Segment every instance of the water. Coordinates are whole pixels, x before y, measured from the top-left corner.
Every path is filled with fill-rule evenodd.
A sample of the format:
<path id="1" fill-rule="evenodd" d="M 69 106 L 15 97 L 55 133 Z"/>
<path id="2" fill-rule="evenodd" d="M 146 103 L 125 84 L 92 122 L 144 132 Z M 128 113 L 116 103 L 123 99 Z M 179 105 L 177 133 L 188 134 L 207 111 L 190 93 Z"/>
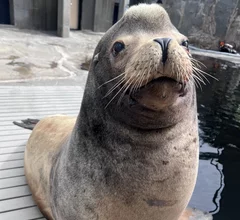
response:
<path id="1" fill-rule="evenodd" d="M 189 206 L 195 207 L 202 210 L 211 212 L 214 216 L 213 220 L 233 220 L 240 219 L 240 209 L 239 205 L 240 193 L 240 68 L 234 67 L 229 63 L 212 59 L 199 58 L 207 67 L 207 72 L 218 78 L 219 81 L 209 78 L 210 83 L 202 87 L 202 91 L 198 88 L 198 103 L 199 121 L 200 143 L 200 161 L 198 178 L 194 193 Z"/>

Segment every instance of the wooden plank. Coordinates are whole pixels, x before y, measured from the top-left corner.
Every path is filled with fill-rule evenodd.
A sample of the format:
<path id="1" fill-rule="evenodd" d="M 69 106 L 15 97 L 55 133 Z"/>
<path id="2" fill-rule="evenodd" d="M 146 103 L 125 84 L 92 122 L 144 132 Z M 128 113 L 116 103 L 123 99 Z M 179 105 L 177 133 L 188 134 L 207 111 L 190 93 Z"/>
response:
<path id="1" fill-rule="evenodd" d="M 24 166 L 24 161 L 22 160 L 18 160 L 16 161 L 10 161 L 4 162 L 0 162 L 0 170 L 9 169 L 16 168 L 20 168 Z"/>
<path id="2" fill-rule="evenodd" d="M 50 87 L 40 87 L 25 86 L 17 87 L 5 86 L 0 88 L 0 220 L 25 220 L 36 219 L 46 220 L 39 211 L 33 200 L 24 175 L 24 150 L 31 131 L 29 130 L 22 129 L 12 124 L 14 120 L 20 120 L 28 118 L 36 118 L 40 119 L 50 115 L 63 114 L 73 116 L 77 116 L 79 111 L 83 94 L 83 88 L 73 86 L 67 87 L 62 86 Z"/>
<path id="3" fill-rule="evenodd" d="M 4 106 L 0 106 L 0 110 L 5 110 L 7 106 L 7 108 L 12 108 L 22 110 L 23 107 L 24 111 L 26 109 L 30 110 L 28 109 L 34 107 L 36 108 L 41 107 L 57 108 L 63 106 L 63 104 L 62 100 L 57 101 L 59 102 L 45 102 L 47 101 L 42 102 L 30 103 L 28 102 L 18 103 L 16 107 L 16 103 L 11 103 L 7 102 Z M 69 99 L 67 103 L 64 103 L 64 106 L 71 107 L 69 106 L 74 106 L 76 107 L 80 105 L 80 103 L 81 99 L 80 99 L 77 101 Z"/>
<path id="4" fill-rule="evenodd" d="M 79 111 L 77 110 L 72 110 L 70 111 L 49 111 L 45 112 L 31 113 L 32 112 L 26 113 L 22 113 L 10 114 L 12 115 L 2 117 L 0 114 L 0 123 L 4 125 L 5 124 L 1 122 L 9 122 L 6 124 L 10 124 L 14 121 L 16 121 L 28 118 L 37 118 L 35 119 L 43 118 L 47 116 L 62 115 L 72 115 L 77 116 L 77 115 Z"/>
<path id="5" fill-rule="evenodd" d="M 13 154 L 6 154 L 0 155 L 0 162 L 3 162 L 15 160 L 20 160 L 24 159 L 24 153 L 15 153 Z"/>
<path id="6" fill-rule="evenodd" d="M 6 130 L 0 131 L 0 137 L 3 136 L 10 136 L 12 137 L 16 135 L 21 135 L 23 134 L 30 135 L 32 131 L 27 129 L 25 129 L 18 127 L 15 125 L 18 129 L 14 130 Z M 0 139 L 1 141 L 1 137 Z"/>
<path id="7" fill-rule="evenodd" d="M 22 186 L 27 184 L 25 176 L 19 176 L 21 177 L 16 177 L 4 179 L 0 179 L 0 189 L 8 188 L 18 186 Z"/>
<path id="8" fill-rule="evenodd" d="M 14 139 L 16 138 L 10 137 L 8 138 L 10 139 L 3 141 L 2 142 L 0 138 L 0 151 L 1 149 L 1 148 L 16 147 L 26 146 L 26 145 L 28 138 L 24 138 L 20 139 L 20 138 L 17 140 Z"/>
<path id="9" fill-rule="evenodd" d="M 18 134 L 20 135 L 10 136 L 1 136 L 0 141 L 0 146 L 2 142 L 12 141 L 14 137 L 14 141 L 22 140 L 26 140 L 28 139 L 30 134 Z"/>
<path id="10" fill-rule="evenodd" d="M 30 118 L 40 119 L 48 116 L 58 115 L 61 114 L 75 117 L 77 116 L 79 111 L 74 111 L 76 112 L 54 112 L 54 114 L 46 114 L 42 113 L 41 115 L 31 114 L 27 115 L 27 118 L 26 116 L 12 117 L 7 117 L 7 119 L 1 121 L 1 117 L 0 120 L 0 125 L 3 126 L 9 126 L 13 125 L 13 121 L 19 121 L 23 119 Z"/>
<path id="11" fill-rule="evenodd" d="M 50 97 L 56 98 L 69 97 L 69 98 L 76 97 L 80 97 L 83 92 L 79 91 L 79 92 L 72 93 L 66 92 L 62 92 L 58 94 L 55 92 L 47 92 L 40 94 L 42 93 L 28 94 L 30 93 L 26 94 L 21 93 L 17 95 L 13 95 L 0 93 L 0 101 L 2 100 L 6 100 L 6 97 L 9 97 L 9 99 L 16 99 L 20 98 L 23 99 L 28 98 L 33 99 L 37 97 L 37 98 Z"/>
<path id="12" fill-rule="evenodd" d="M 7 124 L 9 125 L 2 125 L 4 124 L 0 123 L 0 134 L 5 131 L 10 131 L 8 132 L 14 131 L 25 130 L 23 131 L 28 131 L 32 132 L 30 130 L 24 129 L 21 128 L 15 125 L 11 122 L 12 123 Z"/>
<path id="13" fill-rule="evenodd" d="M 39 96 L 32 96 L 26 97 L 22 96 L 18 97 L 13 97 L 9 96 L 3 97 L 0 99 L 1 103 L 4 102 L 9 103 L 9 101 L 13 101 L 17 103 L 18 102 L 26 102 L 30 103 L 43 102 L 48 103 L 46 102 L 57 101 L 66 101 L 66 104 L 69 99 L 76 101 L 79 101 L 79 97 L 81 94 L 78 96 L 67 97 L 61 96 L 54 96 L 48 95 L 47 97 Z"/>
<path id="14" fill-rule="evenodd" d="M 36 205 L 33 199 L 32 200 L 32 196 L 27 196 L 23 197 L 12 199 L 1 201 L 0 209 L 0 213 L 2 212 L 6 212 L 12 210 L 20 209 Z"/>
<path id="15" fill-rule="evenodd" d="M 0 179 L 8 178 L 13 177 L 21 176 L 24 175 L 24 168 L 15 168 L 17 169 L 4 170 L 0 170 Z"/>
<path id="16" fill-rule="evenodd" d="M 0 148 L 0 155 L 5 154 L 7 154 L 20 153 L 24 152 L 25 148 L 25 146 L 17 146 L 19 147 L 14 147 Z M 25 143 L 26 146 L 26 141 L 24 141 Z M 0 144 L 2 144 L 1 142 Z"/>
<path id="17" fill-rule="evenodd" d="M 9 212 L 3 213 L 0 214 L 0 219 L 3 220 L 27 220 L 34 219 L 42 217 L 42 215 L 38 208 L 35 206 L 33 207 L 31 207 L 24 209 L 17 210 Z"/>
<path id="18" fill-rule="evenodd" d="M 13 117 L 20 116 L 18 115 L 24 116 L 24 115 L 28 117 L 29 114 L 34 115 L 41 115 L 39 114 L 48 115 L 65 114 L 67 114 L 67 112 L 71 113 L 74 112 L 79 111 L 80 107 L 80 105 L 79 105 L 75 107 L 70 107 L 69 109 L 63 108 L 50 108 L 28 109 L 28 111 L 23 111 L 19 112 L 20 110 L 19 111 L 17 110 L 13 112 L 0 113 L 1 117 L 3 117 L 7 118 L 8 117 Z M 5 120 L 0 120 L 3 121 Z M 3 119 L 5 118 L 1 118 Z"/>
<path id="19" fill-rule="evenodd" d="M 57 86 L 37 86 L 37 90 L 35 86 L 30 84 L 31 85 L 25 86 L 23 85 L 18 87 L 16 86 L 4 86 L 0 87 L 0 91 L 5 92 L 11 92 L 12 94 L 22 92 L 37 92 L 58 91 L 73 91 L 80 90 L 84 87 L 80 86 L 73 85 L 71 86 L 65 86 L 61 85 Z"/>
<path id="20" fill-rule="evenodd" d="M 18 111 L 25 112 L 40 112 L 48 110 L 52 110 L 57 109 L 58 111 L 61 110 L 63 111 L 68 110 L 74 110 L 79 109 L 80 105 L 79 103 L 75 102 L 74 104 L 70 105 L 69 104 L 67 105 L 64 104 L 56 106 L 44 105 L 46 106 L 42 105 L 37 106 L 33 105 L 32 107 L 34 107 L 32 110 L 30 106 L 25 105 L 20 108 L 16 108 L 12 109 L 11 106 L 5 106 L 5 108 L 4 109 L 0 109 L 0 113 L 1 115 L 4 114 L 9 113 L 7 114 L 13 113 L 20 112 Z"/>
<path id="21" fill-rule="evenodd" d="M 28 186 L 17 186 L 19 187 L 15 187 L 6 189 L 0 189 L 0 200 L 3 200 L 15 198 L 25 196 L 31 195 L 31 194 L 30 190 Z"/>
<path id="22" fill-rule="evenodd" d="M 10 91 L 3 92 L 5 91 L 0 90 L 0 98 L 6 96 L 14 97 L 19 96 L 25 96 L 23 97 L 30 96 L 36 96 L 53 95 L 60 95 L 58 96 L 65 95 L 79 95 L 79 93 L 83 92 L 83 89 L 78 89 L 74 91 L 72 90 L 62 91 L 60 90 L 56 91 L 56 88 L 55 90 L 37 91 L 36 90 L 34 91 L 32 90 L 31 92 L 26 90 L 27 91 L 22 91 L 15 93 L 14 93 Z"/>

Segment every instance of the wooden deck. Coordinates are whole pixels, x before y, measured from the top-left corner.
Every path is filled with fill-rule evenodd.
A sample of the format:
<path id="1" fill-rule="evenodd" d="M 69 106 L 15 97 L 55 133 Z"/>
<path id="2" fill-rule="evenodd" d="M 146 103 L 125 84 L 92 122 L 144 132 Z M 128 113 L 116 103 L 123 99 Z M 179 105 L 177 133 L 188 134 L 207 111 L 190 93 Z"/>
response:
<path id="1" fill-rule="evenodd" d="M 29 118 L 42 118 L 48 115 L 61 114 L 66 114 L 75 116 L 78 114 L 83 93 L 83 88 L 72 86 L 48 86 L 44 87 L 38 86 L 1 86 L 0 89 L 0 220 L 17 220 L 44 219 L 33 200 L 24 175 L 24 152 L 25 146 L 31 131 L 20 128 L 12 124 L 13 121 Z"/>

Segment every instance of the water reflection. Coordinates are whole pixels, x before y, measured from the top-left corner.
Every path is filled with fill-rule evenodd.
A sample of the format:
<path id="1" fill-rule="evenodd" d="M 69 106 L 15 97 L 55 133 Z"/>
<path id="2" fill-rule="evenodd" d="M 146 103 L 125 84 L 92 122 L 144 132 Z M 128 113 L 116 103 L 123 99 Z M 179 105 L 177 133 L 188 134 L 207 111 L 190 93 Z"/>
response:
<path id="1" fill-rule="evenodd" d="M 238 213 L 240 193 L 240 143 L 240 68 L 231 67 L 231 64 L 211 58 L 205 59 L 199 56 L 197 59 L 202 61 L 207 67 L 209 72 L 220 80 L 209 79 L 210 83 L 203 87 L 203 91 L 198 90 L 198 106 L 199 118 L 200 140 L 200 162 L 199 173 L 196 187 L 190 205 L 200 209 L 212 212 L 214 215 L 214 220 L 226 220 L 239 219 Z"/>

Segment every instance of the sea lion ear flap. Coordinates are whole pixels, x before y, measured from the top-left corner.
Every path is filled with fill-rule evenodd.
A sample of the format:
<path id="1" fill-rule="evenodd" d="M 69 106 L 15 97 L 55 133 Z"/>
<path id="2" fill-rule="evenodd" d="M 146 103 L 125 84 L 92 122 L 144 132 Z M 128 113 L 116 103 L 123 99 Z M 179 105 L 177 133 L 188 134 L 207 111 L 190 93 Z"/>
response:
<path id="1" fill-rule="evenodd" d="M 95 54 L 95 56 L 93 58 L 93 62 L 96 64 L 99 60 L 99 53 Z"/>

